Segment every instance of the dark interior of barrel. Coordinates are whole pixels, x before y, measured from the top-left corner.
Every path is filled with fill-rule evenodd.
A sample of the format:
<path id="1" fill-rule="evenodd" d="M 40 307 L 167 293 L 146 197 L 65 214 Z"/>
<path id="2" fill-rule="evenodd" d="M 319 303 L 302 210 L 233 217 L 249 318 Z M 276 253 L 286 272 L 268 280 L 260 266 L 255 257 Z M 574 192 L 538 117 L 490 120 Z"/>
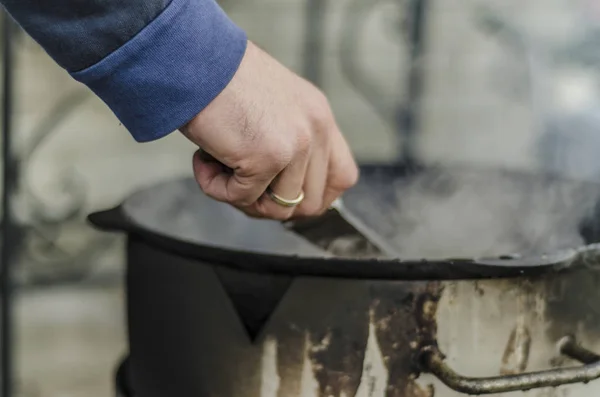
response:
<path id="1" fill-rule="evenodd" d="M 537 255 L 567 248 L 575 248 L 597 240 L 597 209 L 600 196 L 600 186 L 592 183 L 562 179 L 557 177 L 504 170 L 463 167 L 429 167 L 381 166 L 362 166 L 360 183 L 344 195 L 345 205 L 371 228 L 394 246 L 401 259 L 430 259 L 491 257 L 509 254 Z M 187 179 L 163 184 L 138 193 L 125 202 L 124 209 L 131 221 L 144 228 L 154 232 L 201 245 L 212 245 L 234 250 L 287 255 L 318 256 L 324 253 L 287 231 L 277 222 L 250 219 L 225 204 L 217 203 L 203 196 L 193 180 Z"/>

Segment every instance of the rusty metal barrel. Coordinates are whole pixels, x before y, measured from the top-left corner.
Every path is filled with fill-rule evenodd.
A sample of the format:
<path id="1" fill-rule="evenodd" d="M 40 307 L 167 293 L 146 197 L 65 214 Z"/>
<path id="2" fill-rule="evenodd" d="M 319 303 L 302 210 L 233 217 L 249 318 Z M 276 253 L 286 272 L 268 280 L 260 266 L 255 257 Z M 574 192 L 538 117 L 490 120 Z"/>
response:
<path id="1" fill-rule="evenodd" d="M 541 197 L 556 197 L 556 205 L 545 208 L 547 219 L 556 219 L 555 231 L 565 233 L 575 230 L 576 238 L 563 246 L 554 239 L 515 234 L 510 237 L 536 243 L 557 245 L 555 250 L 505 254 L 488 257 L 380 259 L 331 257 L 274 222 L 249 219 L 234 209 L 204 197 L 192 179 L 171 180 L 137 192 L 115 208 L 90 215 L 90 221 L 101 229 L 127 233 L 127 299 L 129 350 L 126 392 L 138 397 L 196 396 L 243 397 L 451 397 L 469 395 L 511 396 L 515 395 L 588 397 L 600 393 L 600 310 L 595 308 L 600 300 L 600 255 L 594 203 L 600 188 L 596 185 L 506 171 L 517 187 L 506 195 L 516 206 L 531 205 L 525 217 L 540 209 Z M 390 220 L 400 204 L 409 213 L 412 209 L 389 188 L 416 181 L 433 181 L 430 194 L 450 198 L 455 187 L 437 171 L 399 166 L 363 166 L 361 183 L 344 197 L 346 204 L 387 239 L 395 230 Z M 573 202 L 590 207 L 576 223 L 566 213 L 573 210 Z M 445 245 L 434 230 L 427 244 L 434 248 Z M 531 186 L 547 186 L 532 202 Z M 461 223 L 447 230 L 448 239 L 460 232 Z M 484 169 L 473 171 L 490 180 Z"/>

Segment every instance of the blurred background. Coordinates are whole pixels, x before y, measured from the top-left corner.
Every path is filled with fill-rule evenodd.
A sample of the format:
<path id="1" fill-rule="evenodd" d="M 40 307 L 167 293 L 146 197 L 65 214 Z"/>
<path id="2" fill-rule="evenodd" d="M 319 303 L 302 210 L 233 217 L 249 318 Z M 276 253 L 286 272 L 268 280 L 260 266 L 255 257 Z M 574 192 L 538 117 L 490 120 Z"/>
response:
<path id="1" fill-rule="evenodd" d="M 341 127 L 361 163 L 417 158 L 429 162 L 463 162 L 560 173 L 575 178 L 600 179 L 600 157 L 592 150 L 600 144 L 600 100 L 598 65 L 600 54 L 600 0 L 334 0 L 220 0 L 223 7 L 234 20 L 247 31 L 250 38 L 284 64 L 315 82 L 327 93 Z M 84 87 L 73 81 L 25 34 L 17 31 L 14 38 L 13 150 L 19 161 L 15 215 L 18 231 L 17 246 L 14 349 L 18 395 L 30 397 L 113 396 L 114 369 L 126 350 L 122 281 L 124 256 L 123 239 L 92 230 L 85 221 L 86 213 L 116 205 L 138 188 L 176 176 L 189 175 L 193 147 L 177 132 L 158 142 L 137 145 L 106 107 Z"/>

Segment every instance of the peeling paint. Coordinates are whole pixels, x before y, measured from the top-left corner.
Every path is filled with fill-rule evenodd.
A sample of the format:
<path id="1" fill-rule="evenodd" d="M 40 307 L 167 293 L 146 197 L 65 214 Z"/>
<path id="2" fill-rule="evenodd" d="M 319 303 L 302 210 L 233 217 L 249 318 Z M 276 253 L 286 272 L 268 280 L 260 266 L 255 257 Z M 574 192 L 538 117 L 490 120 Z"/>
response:
<path id="1" fill-rule="evenodd" d="M 308 336 L 307 334 L 305 338 L 304 349 L 304 357 L 302 369 L 300 392 L 300 397 L 314 397 L 318 395 L 319 386 L 315 378 L 311 361 L 310 362 L 308 350 L 311 348 Z"/>
<path id="2" fill-rule="evenodd" d="M 422 387 L 416 383 L 418 367 L 414 361 L 421 343 L 430 343 L 434 338 L 438 288 L 429 284 L 414 292 L 408 291 L 400 293 L 389 290 L 376 290 L 368 316 L 364 318 L 368 326 L 365 345 L 358 342 L 362 337 L 349 329 L 341 331 L 331 327 L 324 327 L 320 332 L 315 325 L 305 330 L 304 354 L 298 389 L 289 386 L 294 375 L 286 370 L 276 358 L 283 356 L 277 350 L 287 344 L 278 343 L 272 338 L 267 338 L 263 346 L 261 397 L 434 397 L 433 385 Z M 358 321 L 363 317 L 357 316 L 353 321 Z"/>
<path id="3" fill-rule="evenodd" d="M 360 384 L 355 397 L 384 397 L 389 375 L 384 363 L 382 353 L 376 339 L 376 333 L 374 324 L 370 321 L 369 328 L 369 335 L 367 343 L 367 348 L 363 365 L 362 375 Z"/>
<path id="4" fill-rule="evenodd" d="M 514 328 L 509 337 L 502 359 L 502 365 L 500 370 L 500 374 L 505 375 L 519 374 L 525 371 L 528 363 L 531 344 L 531 334 L 528 328 L 521 324 Z"/>
<path id="5" fill-rule="evenodd" d="M 260 397 L 277 397 L 280 383 L 280 378 L 277 369 L 277 343 L 276 339 L 270 337 L 265 340 L 263 344 L 263 353 L 261 363 L 261 378 Z"/>

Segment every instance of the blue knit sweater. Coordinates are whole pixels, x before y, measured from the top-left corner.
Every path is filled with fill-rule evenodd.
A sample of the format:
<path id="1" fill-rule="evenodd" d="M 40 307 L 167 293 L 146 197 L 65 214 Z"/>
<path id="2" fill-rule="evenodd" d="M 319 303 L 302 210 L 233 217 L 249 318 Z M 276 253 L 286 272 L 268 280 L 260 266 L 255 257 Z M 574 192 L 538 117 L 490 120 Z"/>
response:
<path id="1" fill-rule="evenodd" d="M 245 33 L 230 20 L 214 0 L 0 0 L 12 16 L 48 53 L 60 65 L 74 78 L 88 87 L 105 102 L 137 141 L 142 142 L 158 139 L 177 129 L 193 118 L 219 94 L 229 82 L 238 68 L 246 48 L 247 40 Z"/>

